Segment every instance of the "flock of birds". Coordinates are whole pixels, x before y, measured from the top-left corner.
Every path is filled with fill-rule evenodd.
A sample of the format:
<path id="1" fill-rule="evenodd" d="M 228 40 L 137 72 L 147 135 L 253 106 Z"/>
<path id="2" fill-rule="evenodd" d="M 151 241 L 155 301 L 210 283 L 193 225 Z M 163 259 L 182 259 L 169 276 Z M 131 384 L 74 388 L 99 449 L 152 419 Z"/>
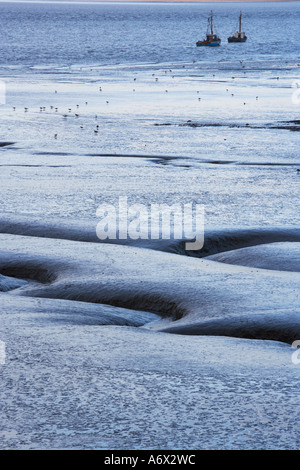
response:
<path id="1" fill-rule="evenodd" d="M 67 119 L 68 117 L 72 112 L 72 108 L 68 108 L 67 111 L 69 112 L 61 115 L 63 119 Z M 76 104 L 76 111 L 74 114 L 75 119 L 80 117 L 78 110 L 80 106 L 79 104 Z M 50 107 L 50 111 L 55 111 L 53 112 L 58 113 L 59 109 L 58 107 L 54 107 L 52 104 Z M 43 106 L 44 107 L 40 106 L 39 110 L 41 113 L 47 111 L 47 108 Z M 99 125 L 97 124 L 94 130 L 94 133 L 97 134 L 99 130 Z M 24 111 L 26 114 L 29 110 L 29 107 L 24 107 Z M 55 133 L 53 138 L 57 139 L 58 135 L 59 134 Z M 14 112 L 18 109 L 15 106 L 12 108 Z M 82 125 L 80 125 L 80 128 L 82 129 L 85 127 Z M 99 87 L 99 91 L 102 91 L 102 87 Z M 110 104 L 108 100 L 106 100 L 106 104 Z M 87 107 L 88 103 L 86 100 L 85 104 Z M 57 90 L 55 90 L 55 94 L 58 94 Z M 95 119 L 97 120 L 97 115 L 95 115 Z"/>
<path id="2" fill-rule="evenodd" d="M 66 113 L 65 111 L 61 116 L 65 121 L 72 112 L 72 108 L 68 108 Z M 79 110 L 80 105 L 78 103 L 76 106 L 76 112 L 73 111 L 73 115 L 76 119 L 80 117 Z M 58 114 L 59 108 L 54 106 L 50 106 L 50 110 Z M 95 135 L 99 133 L 99 126 L 97 123 L 93 131 Z M 39 109 L 41 113 L 47 111 L 46 107 L 41 106 Z M 154 73 L 152 73 L 152 78 L 153 76 L 156 83 L 160 80 L 157 76 L 156 78 Z M 168 69 L 170 70 L 165 70 L 165 74 L 169 72 L 173 73 L 173 69 Z M 26 114 L 29 110 L 28 107 L 24 107 L 24 111 Z M 54 133 L 54 139 L 58 139 L 58 133 Z M 99 92 L 102 92 L 102 88 L 103 87 L 99 86 Z M 200 97 L 197 98 L 199 102 L 203 99 Z M 133 82 L 136 82 L 137 78 L 133 78 Z M 170 91 L 167 89 L 165 89 L 165 93 L 167 93 Z M 106 100 L 106 104 L 109 105 L 109 100 Z M 232 80 L 235 80 L 236 77 L 232 76 Z M 243 102 L 243 105 L 246 106 L 247 102 Z M 85 127 L 81 124 L 80 127 L 82 129 Z M 13 107 L 13 111 L 16 111 L 16 107 Z M 228 87 L 225 91 L 229 93 Z M 231 96 L 234 97 L 234 93 L 231 93 Z M 136 92 L 135 88 L 133 88 L 133 92 Z M 55 89 L 55 94 L 59 93 Z M 97 115 L 95 115 L 95 120 L 97 120 Z M 198 89 L 197 94 L 201 93 Z M 175 78 L 175 75 L 172 75 L 172 78 Z M 85 105 L 88 105 L 88 102 L 85 102 Z M 256 100 L 258 100 L 258 96 L 256 96 Z M 182 68 L 185 68 L 184 64 Z M 213 74 L 213 79 L 215 76 Z M 279 79 L 279 77 L 276 78 Z M 241 62 L 242 65 L 242 61 Z"/>
<path id="3" fill-rule="evenodd" d="M 68 108 L 68 113 L 64 112 L 61 117 L 65 120 L 70 116 L 72 112 L 72 108 Z M 78 103 L 76 106 L 76 112 L 73 111 L 73 115 L 76 119 L 80 117 L 79 110 L 80 106 Z M 96 135 L 99 133 L 99 124 L 94 125 L 93 133 Z M 50 110 L 58 114 L 59 108 L 51 105 Z M 39 109 L 41 113 L 46 111 L 46 107 L 41 106 Z M 159 82 L 159 77 L 158 79 L 153 72 L 152 76 L 155 80 L 155 82 Z M 23 111 L 26 113 L 30 110 L 26 106 Z M 56 140 L 58 137 L 58 133 L 54 133 L 54 139 Z M 99 92 L 102 92 L 102 86 L 99 87 Z M 230 92 L 229 88 L 226 88 L 226 92 L 229 93 Z M 109 105 L 109 100 L 105 100 L 106 104 Z M 232 76 L 230 79 L 235 80 L 236 77 Z M 198 101 L 201 101 L 203 99 L 200 97 L 198 97 Z M 247 102 L 243 101 L 243 105 L 246 106 Z M 95 114 L 95 120 L 97 121 L 98 116 Z M 136 82 L 137 78 L 133 78 L 133 82 Z M 85 101 L 85 106 L 87 106 L 89 102 Z M 300 169 L 297 169 L 297 173 L 300 174 Z M 168 93 L 169 89 L 165 89 L 165 92 Z M 80 127 L 82 129 L 85 127 L 81 124 Z M 13 111 L 16 111 L 16 107 L 13 107 Z M 231 93 L 231 96 L 234 97 L 234 93 Z M 171 68 L 168 72 L 173 72 Z M 135 88 L 133 88 L 133 92 L 136 92 Z M 55 94 L 58 94 L 57 90 L 55 90 Z M 197 89 L 197 94 L 201 93 Z M 256 100 L 260 99 L 256 95 Z M 175 78 L 175 75 L 172 75 L 172 78 Z M 276 77 L 278 81 L 280 77 Z M 215 76 L 213 74 L 213 79 Z M 167 70 L 164 72 L 167 73 Z"/>

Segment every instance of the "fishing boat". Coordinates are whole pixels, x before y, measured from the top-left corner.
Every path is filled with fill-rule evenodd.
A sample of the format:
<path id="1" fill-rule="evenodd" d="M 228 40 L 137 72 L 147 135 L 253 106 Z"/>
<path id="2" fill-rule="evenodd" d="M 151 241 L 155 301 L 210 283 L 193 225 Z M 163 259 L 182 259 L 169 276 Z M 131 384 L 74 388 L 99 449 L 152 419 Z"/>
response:
<path id="1" fill-rule="evenodd" d="M 218 35 L 214 33 L 213 28 L 213 13 L 211 10 L 211 14 L 208 20 L 208 24 L 206 36 L 206 39 L 202 41 L 200 40 L 196 42 L 196 46 L 218 46 L 221 44 L 221 40 L 218 36 Z"/>
<path id="2" fill-rule="evenodd" d="M 240 11 L 239 22 L 239 31 L 235 32 L 233 36 L 229 37 L 228 38 L 228 42 L 231 43 L 245 42 L 247 39 L 247 35 L 246 37 L 245 32 L 242 32 L 242 27 L 241 23 L 242 19 L 242 14 Z"/>

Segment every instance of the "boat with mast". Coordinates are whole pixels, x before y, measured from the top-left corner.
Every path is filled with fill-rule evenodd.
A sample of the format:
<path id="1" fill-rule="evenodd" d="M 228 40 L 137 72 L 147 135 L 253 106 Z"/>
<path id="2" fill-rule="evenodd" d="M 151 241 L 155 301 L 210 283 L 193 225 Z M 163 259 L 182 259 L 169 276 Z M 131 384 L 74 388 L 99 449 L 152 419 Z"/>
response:
<path id="1" fill-rule="evenodd" d="M 206 39 L 202 41 L 200 40 L 196 42 L 196 46 L 218 46 L 221 44 L 221 40 L 218 36 L 218 35 L 214 33 L 213 28 L 213 13 L 211 10 L 211 14 L 208 20 L 208 24 L 206 36 Z"/>
<path id="2" fill-rule="evenodd" d="M 239 22 L 239 31 L 235 32 L 233 36 L 228 37 L 228 42 L 230 43 L 245 42 L 247 39 L 247 35 L 246 37 L 245 32 L 242 32 L 242 27 L 241 23 L 242 19 L 242 14 L 240 11 Z"/>

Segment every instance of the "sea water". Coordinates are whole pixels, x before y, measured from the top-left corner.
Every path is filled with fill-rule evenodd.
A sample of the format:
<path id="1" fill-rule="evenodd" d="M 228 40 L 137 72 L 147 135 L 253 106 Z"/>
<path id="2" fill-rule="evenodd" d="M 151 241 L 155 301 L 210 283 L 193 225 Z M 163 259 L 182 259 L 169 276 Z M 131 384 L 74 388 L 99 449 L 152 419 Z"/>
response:
<path id="1" fill-rule="evenodd" d="M 297 448 L 299 369 L 291 361 L 290 344 L 299 337 L 299 145 L 300 59 L 297 40 L 300 2 L 182 3 L 28 3 L 0 2 L 0 207 L 1 255 L 0 260 L 1 340 L 7 345 L 1 396 L 3 411 L 2 448 L 277 448 Z M 98 240 L 97 235 L 97 209 L 105 203 L 117 208 L 120 198 L 144 208 L 154 204 L 197 204 L 204 209 L 204 249 L 187 253 L 180 240 Z M 216 31 L 222 39 L 220 48 L 196 47 L 197 40 L 204 39 L 211 8 Z M 229 45 L 227 38 L 237 30 L 240 11 L 247 42 Z"/>

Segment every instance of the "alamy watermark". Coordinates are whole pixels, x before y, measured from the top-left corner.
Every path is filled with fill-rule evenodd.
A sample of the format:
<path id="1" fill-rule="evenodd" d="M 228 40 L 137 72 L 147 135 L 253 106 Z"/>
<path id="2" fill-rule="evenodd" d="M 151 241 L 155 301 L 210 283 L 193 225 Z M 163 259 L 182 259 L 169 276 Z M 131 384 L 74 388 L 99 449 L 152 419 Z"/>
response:
<path id="1" fill-rule="evenodd" d="M 116 205 L 107 203 L 101 204 L 96 211 L 96 216 L 101 219 L 97 225 L 96 231 L 97 235 L 100 240 L 110 239 L 115 240 L 124 240 L 129 238 L 133 240 L 141 239 L 146 240 L 170 239 L 187 240 L 185 244 L 186 250 L 199 250 L 203 247 L 204 241 L 204 206 L 196 203 L 187 203 L 181 204 L 177 203 L 170 205 L 153 203 L 145 205 L 143 204 L 136 204 L 128 205 L 128 200 L 126 196 L 121 196 Z"/>
<path id="2" fill-rule="evenodd" d="M 5 82 L 0 80 L 0 105 L 2 105 L 6 104 L 6 86 Z"/>
<path id="3" fill-rule="evenodd" d="M 292 344 L 292 348 L 295 349 L 296 349 L 292 354 L 291 361 L 292 359 L 293 364 L 297 364 L 296 365 L 300 364 L 300 340 L 295 340 Z"/>
<path id="4" fill-rule="evenodd" d="M 6 364 L 5 363 L 6 355 L 5 346 L 5 342 L 4 342 L 0 340 L 0 365 Z"/>

